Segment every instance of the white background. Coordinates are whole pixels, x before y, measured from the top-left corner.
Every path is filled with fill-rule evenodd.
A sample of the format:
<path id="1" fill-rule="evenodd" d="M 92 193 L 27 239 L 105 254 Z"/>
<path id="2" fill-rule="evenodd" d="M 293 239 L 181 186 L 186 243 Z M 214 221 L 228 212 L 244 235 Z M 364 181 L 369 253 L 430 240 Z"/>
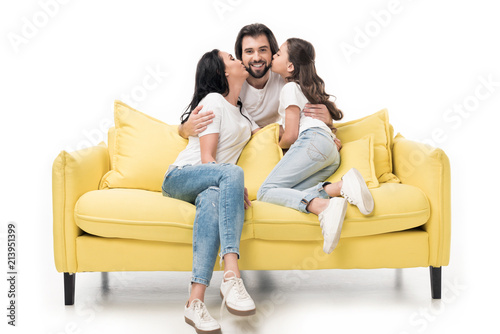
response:
<path id="1" fill-rule="evenodd" d="M 52 333 L 65 327 L 64 310 L 47 325 L 54 299 L 62 305 L 62 281 L 53 264 L 51 194 L 51 169 L 53 160 L 62 149 L 73 150 L 106 141 L 107 129 L 113 122 L 113 100 L 119 99 L 160 120 L 176 125 L 193 92 L 196 63 L 204 52 L 217 48 L 233 53 L 236 34 L 244 24 L 263 22 L 274 32 L 280 45 L 288 37 L 299 37 L 311 41 L 316 48 L 318 73 L 325 81 L 328 92 L 335 95 L 347 122 L 387 107 L 394 129 L 410 139 L 427 142 L 444 149 L 452 163 L 452 249 L 450 266 L 444 268 L 444 279 L 464 286 L 426 330 L 498 328 L 496 304 L 500 296 L 495 271 L 499 253 L 498 185 L 498 146 L 500 94 L 500 21 L 493 1 L 388 1 L 247 1 L 243 0 L 171 1 L 69 1 L 2 1 L 0 6 L 1 46 L 0 74 L 1 128 L 1 189 L 0 214 L 1 262 L 6 263 L 6 223 L 12 221 L 17 224 L 19 241 L 18 327 L 13 329 L 6 325 L 5 310 L 0 313 L 1 327 L 13 332 Z M 418 332 L 409 321 L 398 319 L 403 326 L 373 327 L 372 332 Z M 7 304 L 6 265 L 2 264 L 0 310 Z M 360 319 L 348 324 L 336 319 L 339 328 L 355 331 L 355 326 L 367 314 L 359 313 Z M 357 52 L 348 55 L 342 50 L 349 47 Z M 149 72 L 157 72 L 156 81 L 151 78 Z"/>

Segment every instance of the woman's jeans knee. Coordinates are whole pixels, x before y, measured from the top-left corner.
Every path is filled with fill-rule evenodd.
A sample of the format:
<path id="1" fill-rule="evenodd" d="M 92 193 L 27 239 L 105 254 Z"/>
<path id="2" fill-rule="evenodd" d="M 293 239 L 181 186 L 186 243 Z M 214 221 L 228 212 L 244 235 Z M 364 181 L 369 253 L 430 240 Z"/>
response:
<path id="1" fill-rule="evenodd" d="M 289 207 L 307 213 L 307 205 L 313 199 L 318 197 L 323 198 L 329 198 L 323 187 L 324 181 L 336 171 L 340 164 L 340 156 L 333 138 L 326 131 L 319 128 L 311 128 L 302 132 L 299 137 L 269 175 L 259 189 L 257 197 L 258 200 Z"/>
<path id="2" fill-rule="evenodd" d="M 166 173 L 162 187 L 162 192 L 166 196 L 189 202 L 196 205 L 196 213 L 193 225 L 193 282 L 201 283 L 208 286 L 211 278 L 219 246 L 221 246 L 221 257 L 228 253 L 235 253 L 239 256 L 239 246 L 244 218 L 244 187 L 243 170 L 238 166 L 231 164 L 204 164 L 202 165 L 177 167 L 171 168 Z"/>

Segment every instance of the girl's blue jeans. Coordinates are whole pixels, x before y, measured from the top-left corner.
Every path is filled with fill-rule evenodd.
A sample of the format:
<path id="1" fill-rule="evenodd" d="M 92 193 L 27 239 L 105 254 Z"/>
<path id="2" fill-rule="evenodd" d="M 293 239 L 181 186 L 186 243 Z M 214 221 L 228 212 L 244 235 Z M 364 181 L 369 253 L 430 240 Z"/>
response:
<path id="1" fill-rule="evenodd" d="M 221 258 L 228 253 L 235 253 L 239 256 L 239 247 L 244 218 L 244 184 L 243 171 L 240 167 L 233 164 L 221 164 L 210 163 L 201 165 L 177 167 L 171 166 L 165 176 L 162 186 L 163 195 L 196 204 L 196 213 L 193 228 L 193 257 L 192 282 L 200 283 L 209 286 L 213 271 L 219 247 L 221 247 Z"/>
<path id="2" fill-rule="evenodd" d="M 298 210 L 305 213 L 309 213 L 306 209 L 310 201 L 315 198 L 329 198 L 323 187 L 326 179 L 334 173 L 338 168 L 340 164 L 340 156 L 335 143 L 331 135 L 321 128 L 310 128 L 300 133 L 298 138 L 268 176 L 260 188 L 257 195 L 258 200 L 288 207 Z"/>

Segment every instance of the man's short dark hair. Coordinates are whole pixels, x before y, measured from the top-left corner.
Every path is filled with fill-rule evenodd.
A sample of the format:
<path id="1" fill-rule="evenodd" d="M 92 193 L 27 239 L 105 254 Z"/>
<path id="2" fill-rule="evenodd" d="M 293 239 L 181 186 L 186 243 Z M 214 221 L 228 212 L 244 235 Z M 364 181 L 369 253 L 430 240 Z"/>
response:
<path id="1" fill-rule="evenodd" d="M 279 47 L 275 37 L 271 30 L 263 24 L 257 23 L 253 23 L 255 24 L 250 24 L 243 27 L 239 32 L 236 40 L 235 47 L 235 54 L 237 59 L 242 60 L 242 41 L 245 36 L 250 36 L 255 38 L 261 35 L 265 35 L 269 42 L 272 54 L 272 55 L 276 54 L 279 49 Z"/>

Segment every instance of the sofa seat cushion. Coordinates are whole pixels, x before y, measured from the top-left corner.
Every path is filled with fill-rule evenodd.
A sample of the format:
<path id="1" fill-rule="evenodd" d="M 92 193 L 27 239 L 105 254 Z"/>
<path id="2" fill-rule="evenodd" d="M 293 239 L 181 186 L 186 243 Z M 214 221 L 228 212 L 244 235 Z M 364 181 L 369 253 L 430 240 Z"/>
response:
<path id="1" fill-rule="evenodd" d="M 108 189 L 88 192 L 79 199 L 75 207 L 75 220 L 77 225 L 88 234 L 105 237 L 184 243 L 192 243 L 192 228 L 195 215 L 195 206 L 186 202 L 163 196 L 161 193 L 137 189 Z M 430 208 L 425 194 L 414 186 L 392 183 L 387 183 L 371 190 L 375 203 L 375 208 L 371 215 L 363 216 L 356 207 L 349 205 L 343 227 L 341 237 L 357 237 L 406 230 L 425 224 L 429 218 Z M 253 201 L 251 206 L 245 213 L 245 221 L 242 233 L 242 240 L 254 238 L 269 240 L 322 240 L 321 229 L 316 215 L 302 213 L 292 209 L 264 202 Z"/>
<path id="2" fill-rule="evenodd" d="M 362 215 L 357 207 L 349 204 L 343 226 L 341 237 L 355 237 L 380 234 L 411 229 L 426 224 L 430 214 L 430 207 L 426 195 L 419 189 L 410 185 L 391 183 L 382 183 L 378 188 L 370 189 L 375 201 L 374 211 L 368 216 Z M 254 238 L 269 240 L 322 240 L 322 235 L 317 216 L 313 214 L 307 214 L 288 208 L 264 202 L 254 201 L 252 207 L 252 215 L 246 218 L 253 224 Z"/>
<path id="3" fill-rule="evenodd" d="M 183 243 L 192 243 L 192 229 L 195 216 L 195 206 L 189 203 L 164 196 L 159 192 L 136 189 L 108 189 L 104 190 L 97 190 L 89 192 L 80 197 L 75 207 L 75 222 L 85 233 L 103 237 L 159 241 Z M 251 238 L 253 233 L 245 223 L 242 234 L 242 240 Z"/>

